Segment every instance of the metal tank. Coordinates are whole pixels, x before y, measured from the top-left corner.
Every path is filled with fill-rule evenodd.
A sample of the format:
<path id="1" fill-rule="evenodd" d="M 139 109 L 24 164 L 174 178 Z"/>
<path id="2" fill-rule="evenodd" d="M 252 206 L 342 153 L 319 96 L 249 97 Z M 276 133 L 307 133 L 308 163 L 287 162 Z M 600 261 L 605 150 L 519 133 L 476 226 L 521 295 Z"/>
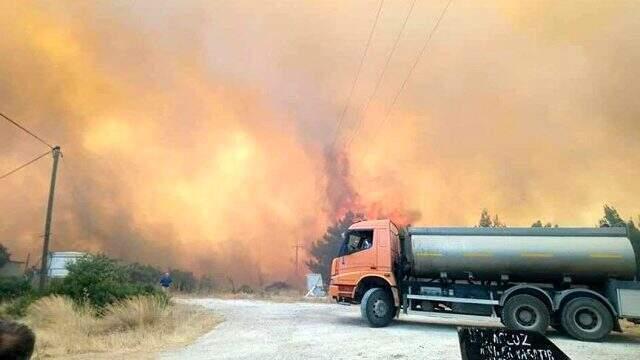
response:
<path id="1" fill-rule="evenodd" d="M 627 236 L 626 228 L 409 228 L 405 248 L 412 276 L 423 278 L 435 278 L 444 273 L 450 279 L 469 279 L 470 275 L 475 279 L 498 279 L 503 275 L 508 275 L 510 280 L 524 282 L 563 281 L 570 277 L 573 283 L 595 283 L 604 281 L 609 278 L 624 280 L 633 279 L 636 273 L 635 253 Z"/>

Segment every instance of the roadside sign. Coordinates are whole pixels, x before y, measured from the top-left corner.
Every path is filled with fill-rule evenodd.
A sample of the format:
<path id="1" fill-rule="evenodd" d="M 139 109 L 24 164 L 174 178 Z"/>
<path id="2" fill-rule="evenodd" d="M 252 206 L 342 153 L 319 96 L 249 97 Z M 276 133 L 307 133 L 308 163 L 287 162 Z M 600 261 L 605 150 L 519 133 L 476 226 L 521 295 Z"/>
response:
<path id="1" fill-rule="evenodd" d="M 458 327 L 458 333 L 462 360 L 570 360 L 570 358 L 545 336 L 537 332 L 527 331 L 512 330 L 500 328 L 478 328 Z"/>
<path id="2" fill-rule="evenodd" d="M 310 273 L 306 275 L 307 287 L 307 293 L 305 297 L 318 297 L 327 296 L 323 286 L 323 283 L 321 274 L 315 273 Z"/>

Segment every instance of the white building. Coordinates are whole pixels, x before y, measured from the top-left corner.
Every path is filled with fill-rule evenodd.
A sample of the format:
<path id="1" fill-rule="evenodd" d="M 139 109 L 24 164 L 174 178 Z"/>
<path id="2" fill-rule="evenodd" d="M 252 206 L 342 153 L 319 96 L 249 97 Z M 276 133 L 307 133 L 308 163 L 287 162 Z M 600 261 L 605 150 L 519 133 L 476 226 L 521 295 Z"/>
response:
<path id="1" fill-rule="evenodd" d="M 50 252 L 48 262 L 48 278 L 62 278 L 68 276 L 68 271 L 66 268 L 67 265 L 88 254 L 81 252 Z"/>

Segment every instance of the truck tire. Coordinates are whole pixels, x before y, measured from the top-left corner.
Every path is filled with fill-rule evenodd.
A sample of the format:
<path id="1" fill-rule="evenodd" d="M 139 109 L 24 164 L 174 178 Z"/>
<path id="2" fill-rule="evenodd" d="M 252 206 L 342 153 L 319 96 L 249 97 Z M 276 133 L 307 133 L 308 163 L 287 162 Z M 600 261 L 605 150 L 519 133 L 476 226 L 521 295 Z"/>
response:
<path id="1" fill-rule="evenodd" d="M 383 327 L 388 325 L 392 320 L 395 314 L 395 306 L 389 292 L 381 288 L 370 288 L 364 295 L 361 302 L 361 313 L 363 318 L 366 319 L 371 327 Z"/>
<path id="2" fill-rule="evenodd" d="M 561 315 L 562 326 L 567 333 L 578 340 L 585 341 L 601 341 L 610 333 L 613 328 L 613 318 L 609 310 L 598 300 L 588 297 L 580 297 L 570 301 L 562 310 L 562 317 Z"/>
<path id="3" fill-rule="evenodd" d="M 530 295 L 523 294 L 514 296 L 507 301 L 502 310 L 502 320 L 507 328 L 517 330 L 526 330 L 533 331 L 544 334 L 550 323 L 550 315 L 547 306 L 539 299 Z"/>

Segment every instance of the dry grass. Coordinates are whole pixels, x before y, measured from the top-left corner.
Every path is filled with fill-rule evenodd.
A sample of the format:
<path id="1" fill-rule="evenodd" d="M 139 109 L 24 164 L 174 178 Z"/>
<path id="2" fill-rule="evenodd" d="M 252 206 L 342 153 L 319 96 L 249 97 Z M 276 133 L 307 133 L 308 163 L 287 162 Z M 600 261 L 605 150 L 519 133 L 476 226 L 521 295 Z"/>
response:
<path id="1" fill-rule="evenodd" d="M 141 358 L 153 357 L 154 353 L 162 349 L 187 344 L 214 327 L 221 319 L 203 308 L 180 304 L 171 305 L 152 297 L 138 297 L 108 307 L 103 317 L 97 318 L 87 308 L 75 306 L 69 298 L 57 296 L 51 296 L 39 300 L 30 307 L 26 320 L 36 333 L 36 343 L 35 358 L 73 358 L 82 359 L 130 357 Z"/>
<path id="2" fill-rule="evenodd" d="M 621 320 L 620 322 L 621 326 L 622 329 L 625 334 L 629 334 L 635 336 L 640 336 L 640 324 L 635 324 L 629 321 L 625 320 Z"/>

